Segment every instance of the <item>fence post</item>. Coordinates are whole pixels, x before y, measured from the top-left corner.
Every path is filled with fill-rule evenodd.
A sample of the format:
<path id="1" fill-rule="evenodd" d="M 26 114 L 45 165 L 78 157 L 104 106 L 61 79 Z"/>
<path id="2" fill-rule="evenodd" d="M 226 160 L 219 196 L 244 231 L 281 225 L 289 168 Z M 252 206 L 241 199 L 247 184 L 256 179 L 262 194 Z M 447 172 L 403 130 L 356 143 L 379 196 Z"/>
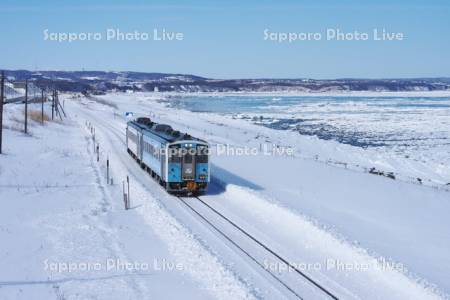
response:
<path id="1" fill-rule="evenodd" d="M 96 148 L 95 133 L 92 129 L 91 132 L 93 132 L 92 135 L 93 133 L 92 137 L 93 141 L 94 152 L 95 154 Z"/>
<path id="2" fill-rule="evenodd" d="M 97 162 L 99 162 L 99 145 L 98 143 L 96 148 L 97 156 Z"/>
<path id="3" fill-rule="evenodd" d="M 128 185 L 127 194 L 127 209 L 131 208 L 130 207 L 130 188 L 129 181 L 129 177 L 127 174 L 127 187 Z"/>
<path id="4" fill-rule="evenodd" d="M 109 157 L 107 157 L 107 184 L 109 184 Z"/>
<path id="5" fill-rule="evenodd" d="M 123 197 L 125 210 L 127 210 L 127 194 L 125 192 L 125 183 L 126 182 L 122 181 L 123 185 Z"/>

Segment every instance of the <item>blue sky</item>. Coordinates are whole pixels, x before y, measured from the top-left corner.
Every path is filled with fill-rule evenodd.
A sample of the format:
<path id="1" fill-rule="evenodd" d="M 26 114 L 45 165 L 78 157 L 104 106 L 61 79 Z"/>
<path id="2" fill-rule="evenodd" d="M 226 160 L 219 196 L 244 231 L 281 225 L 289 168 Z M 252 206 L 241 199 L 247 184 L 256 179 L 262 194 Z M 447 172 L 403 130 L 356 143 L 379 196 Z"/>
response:
<path id="1" fill-rule="evenodd" d="M 264 1 L 147 1 L 22 1 L 2 0 L 0 6 L 1 68 L 9 69 L 82 70 L 124 70 L 137 71 L 187 73 L 216 78 L 332 78 L 364 77 L 369 78 L 418 77 L 450 77 L 450 33 L 450 1 L 361 1 L 352 0 L 330 1 Z M 328 41 L 324 38 L 320 41 L 298 41 L 291 43 L 279 43 L 272 41 L 264 41 L 264 28 L 274 32 L 317 32 L 324 33 L 327 28 L 338 28 L 346 32 L 370 32 L 375 28 L 405 33 L 405 41 Z M 46 28 L 51 32 L 104 32 L 108 28 L 117 28 L 123 31 L 151 32 L 155 28 L 184 33 L 184 41 L 89 41 L 63 42 L 45 41 L 43 32 Z"/>

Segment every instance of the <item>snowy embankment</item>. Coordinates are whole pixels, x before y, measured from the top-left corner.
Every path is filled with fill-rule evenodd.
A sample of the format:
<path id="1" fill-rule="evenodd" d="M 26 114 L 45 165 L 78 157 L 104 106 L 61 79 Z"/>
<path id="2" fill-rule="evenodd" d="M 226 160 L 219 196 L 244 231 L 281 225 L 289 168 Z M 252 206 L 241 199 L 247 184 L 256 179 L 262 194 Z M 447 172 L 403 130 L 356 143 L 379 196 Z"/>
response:
<path id="1" fill-rule="evenodd" d="M 107 153 L 101 153 L 101 161 L 97 162 L 94 155 L 94 145 L 82 119 L 67 108 L 70 117 L 62 122 L 47 122 L 45 126 L 30 120 L 30 135 L 21 133 L 23 120 L 22 105 L 6 105 L 5 109 L 4 154 L 0 156 L 0 198 L 2 202 L 0 229 L 0 299 L 154 299 L 191 297 L 197 299 L 254 299 L 252 292 L 243 281 L 233 274 L 184 227 L 172 217 L 145 191 L 145 187 L 134 185 L 131 194 L 142 202 L 127 211 L 123 210 L 121 180 L 125 175 L 120 168 L 113 168 L 111 174 L 115 181 L 114 186 L 106 183 L 104 166 Z"/>
<path id="2" fill-rule="evenodd" d="M 358 297 L 367 298 L 425 298 L 444 297 L 450 290 L 447 278 L 450 262 L 447 255 L 450 245 L 447 238 L 450 234 L 446 213 L 450 208 L 448 192 L 336 167 L 317 162 L 313 159 L 259 155 L 251 156 L 215 155 L 213 159 L 213 183 L 211 194 L 204 198 L 215 204 L 226 214 L 287 255 L 293 262 L 322 264 L 310 272 L 339 291 L 339 286 L 348 289 Z M 218 115 L 193 113 L 169 108 L 156 101 L 158 97 L 153 94 L 136 94 L 132 95 L 112 94 L 101 98 L 118 106 L 117 112 L 132 111 L 172 125 L 176 129 L 189 132 L 206 139 L 213 144 L 226 144 L 238 147 L 258 145 L 258 136 L 267 137 L 273 141 L 286 140 L 286 133 L 268 129 Z M 112 119 L 114 109 L 89 103 L 89 107 L 96 109 L 96 115 L 91 117 L 103 120 L 111 130 L 121 133 L 125 127 L 125 120 L 119 117 Z M 327 260 L 349 263 L 342 270 L 326 269 Z M 368 270 L 350 269 L 368 266 Z M 321 147 L 326 149 L 327 143 L 322 143 Z M 346 157 L 353 158 L 350 152 Z M 330 155 L 334 152 L 329 148 Z"/>

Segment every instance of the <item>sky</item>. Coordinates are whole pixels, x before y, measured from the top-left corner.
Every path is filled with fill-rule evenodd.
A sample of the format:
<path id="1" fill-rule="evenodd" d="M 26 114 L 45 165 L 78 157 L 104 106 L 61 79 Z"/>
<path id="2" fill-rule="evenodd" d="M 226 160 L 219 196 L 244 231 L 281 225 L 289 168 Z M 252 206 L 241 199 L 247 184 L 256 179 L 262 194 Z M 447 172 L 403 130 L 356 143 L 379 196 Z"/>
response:
<path id="1" fill-rule="evenodd" d="M 352 0 L 328 1 L 285 0 L 275 1 L 260 0 L 234 1 L 99 1 L 51 1 L 47 0 L 33 1 L 2 0 L 0 4 L 0 69 L 134 71 L 193 74 L 213 78 L 314 78 L 321 79 L 344 78 L 381 78 L 450 77 L 450 33 L 450 1 L 439 0 L 423 1 Z M 108 29 L 130 32 L 147 33 L 147 40 L 106 40 Z M 155 28 L 161 37 L 162 30 L 183 34 L 181 40 L 153 41 Z M 374 40 L 373 29 L 404 35 L 402 40 Z M 279 41 L 283 34 L 299 37 L 309 34 L 321 34 L 320 40 L 307 40 Z M 339 30 L 349 34 L 343 40 L 327 39 L 326 32 Z M 59 35 L 73 33 L 78 39 L 71 42 L 53 40 Z M 88 33 L 98 33 L 102 36 L 97 40 L 79 40 L 80 35 Z M 368 40 L 350 40 L 355 31 L 367 34 Z"/>

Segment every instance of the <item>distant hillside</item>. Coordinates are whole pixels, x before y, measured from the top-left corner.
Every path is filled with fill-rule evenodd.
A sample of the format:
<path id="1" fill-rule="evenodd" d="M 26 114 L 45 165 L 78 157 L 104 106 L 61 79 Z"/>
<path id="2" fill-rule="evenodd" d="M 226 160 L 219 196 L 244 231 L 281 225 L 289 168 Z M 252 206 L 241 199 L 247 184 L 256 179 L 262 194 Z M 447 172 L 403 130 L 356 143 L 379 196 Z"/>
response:
<path id="1" fill-rule="evenodd" d="M 20 80 L 30 79 L 39 87 L 55 87 L 60 90 L 64 91 L 81 92 L 97 94 L 113 91 L 163 91 L 186 92 L 275 92 L 279 91 L 304 92 L 362 91 L 437 91 L 450 90 L 450 78 L 387 79 L 342 79 L 326 80 L 304 79 L 235 79 L 229 80 L 213 79 L 187 74 L 176 74 L 133 72 L 78 71 L 43 71 L 9 70 L 5 74 L 11 79 Z"/>

